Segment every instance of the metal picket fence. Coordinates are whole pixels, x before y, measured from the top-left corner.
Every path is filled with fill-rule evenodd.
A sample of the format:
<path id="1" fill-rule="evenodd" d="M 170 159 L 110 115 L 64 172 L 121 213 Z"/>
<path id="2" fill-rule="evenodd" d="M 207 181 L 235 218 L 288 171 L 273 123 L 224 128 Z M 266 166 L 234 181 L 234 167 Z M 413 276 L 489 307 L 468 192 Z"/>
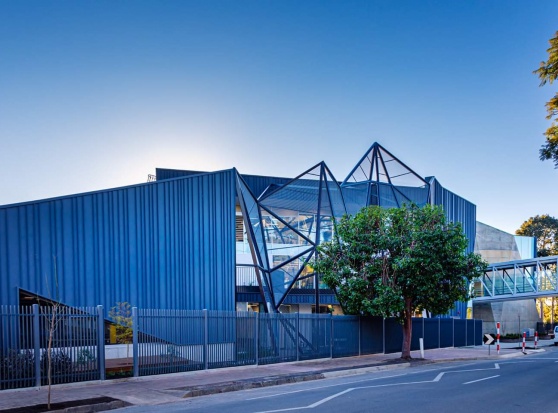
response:
<path id="1" fill-rule="evenodd" d="M 0 307 L 0 389 L 46 385 L 46 352 L 49 335 L 52 330 L 52 380 L 53 384 L 89 380 L 103 380 L 107 377 L 142 376 L 247 365 L 278 363 L 292 361 L 355 356 L 367 354 L 401 352 L 402 332 L 400 326 L 394 318 L 347 316 L 333 316 L 329 314 L 268 314 L 249 312 L 162 310 L 131 308 L 132 341 L 116 345 L 105 345 L 105 330 L 110 331 L 110 325 L 101 306 L 89 308 L 58 307 L 55 314 L 53 306 L 32 306 L 23 307 Z M 482 344 L 482 320 L 472 320 L 415 318 L 413 322 L 412 350 L 419 349 L 419 339 L 423 339 L 425 349 Z"/>
<path id="2" fill-rule="evenodd" d="M 80 308 L 41 306 L 36 304 L 31 306 L 0 306 L 0 389 L 4 389 L 46 385 L 48 372 L 50 367 L 52 384 L 104 379 L 104 319 L 101 308 L 89 307 Z M 48 352 L 49 340 L 51 349 L 49 362 Z"/>

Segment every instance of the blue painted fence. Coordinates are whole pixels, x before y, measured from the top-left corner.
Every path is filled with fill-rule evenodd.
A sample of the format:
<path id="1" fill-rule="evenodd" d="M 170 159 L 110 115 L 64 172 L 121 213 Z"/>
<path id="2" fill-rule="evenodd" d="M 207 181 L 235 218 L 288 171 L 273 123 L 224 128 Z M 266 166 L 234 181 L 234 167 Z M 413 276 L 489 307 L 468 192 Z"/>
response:
<path id="1" fill-rule="evenodd" d="M 345 316 L 334 316 L 322 314 L 264 314 L 249 312 L 132 309 L 131 320 L 133 335 L 130 344 L 105 345 L 105 322 L 103 310 L 100 306 L 96 308 L 59 308 L 56 314 L 53 346 L 55 358 L 54 371 L 54 383 L 104 379 L 115 373 L 142 376 L 247 365 L 276 363 L 324 358 L 348 357 L 368 354 L 401 352 L 402 340 L 401 326 L 392 318 Z M 0 389 L 45 385 L 45 354 L 50 323 L 53 315 L 52 307 L 35 305 L 30 307 L 0 306 Z M 419 350 L 419 338 L 424 338 L 425 349 L 482 344 L 482 320 L 434 319 L 415 318 L 413 322 L 412 350 Z"/>

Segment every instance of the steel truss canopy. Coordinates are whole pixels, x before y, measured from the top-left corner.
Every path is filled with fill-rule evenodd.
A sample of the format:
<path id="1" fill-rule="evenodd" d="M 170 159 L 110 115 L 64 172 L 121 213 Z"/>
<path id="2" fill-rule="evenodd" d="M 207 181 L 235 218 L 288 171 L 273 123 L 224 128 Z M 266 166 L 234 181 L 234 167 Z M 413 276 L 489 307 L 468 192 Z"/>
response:
<path id="1" fill-rule="evenodd" d="M 541 257 L 533 259 L 519 260 L 490 265 L 482 276 L 474 280 L 475 292 L 474 302 L 489 302 L 558 296 L 557 272 L 558 264 L 558 256 L 552 256 L 548 257 Z"/>
<path id="2" fill-rule="evenodd" d="M 365 205 L 378 205 L 388 208 L 401 206 L 405 204 L 413 203 L 422 206 L 430 202 L 430 186 L 428 182 L 417 174 L 378 143 L 374 143 L 349 174 L 342 184 L 343 193 L 347 206 L 348 213 L 353 214 L 357 212 Z"/>
<path id="3" fill-rule="evenodd" d="M 313 276 L 318 306 L 318 279 L 311 266 L 312 259 L 316 253 L 316 248 L 320 243 L 330 241 L 335 235 L 337 222 L 344 214 L 354 214 L 365 206 L 378 205 L 388 208 L 414 203 L 420 206 L 430 202 L 430 186 L 427 182 L 379 144 L 374 143 L 353 169 L 343 183 L 339 184 L 325 163 L 321 162 L 285 184 L 269 186 L 257 199 L 241 176 L 237 174 L 237 195 L 243 216 L 260 291 L 270 311 L 277 311 L 298 279 Z"/>

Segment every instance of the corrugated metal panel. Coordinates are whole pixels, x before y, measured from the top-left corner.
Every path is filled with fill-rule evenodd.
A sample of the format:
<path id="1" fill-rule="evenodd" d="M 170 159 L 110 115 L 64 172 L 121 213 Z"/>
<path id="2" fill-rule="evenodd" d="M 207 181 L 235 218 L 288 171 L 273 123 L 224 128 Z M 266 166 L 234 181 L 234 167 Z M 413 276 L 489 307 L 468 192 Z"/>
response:
<path id="1" fill-rule="evenodd" d="M 187 176 L 202 174 L 207 172 L 196 171 L 190 170 L 178 170 L 174 169 L 156 168 L 156 180 L 158 181 L 176 178 Z"/>
<path id="2" fill-rule="evenodd" d="M 241 175 L 254 194 L 259 197 L 268 186 L 273 184 L 281 186 L 291 181 L 293 178 L 274 177 L 268 176 L 246 175 Z"/>
<path id="3" fill-rule="evenodd" d="M 467 252 L 473 252 L 476 232 L 476 205 L 446 189 L 433 177 L 430 179 L 432 200 L 433 204 L 443 206 L 447 218 L 453 222 L 461 222 L 463 230 L 469 241 Z"/>
<path id="4" fill-rule="evenodd" d="M 248 175 L 240 174 L 256 197 L 259 197 L 268 186 L 273 184 L 278 185 L 283 185 L 292 180 L 292 178 L 274 177 L 270 176 Z M 156 168 L 156 177 L 158 181 L 197 174 L 201 174 L 206 172 L 187 170 L 178 170 L 172 169 Z"/>
<path id="5" fill-rule="evenodd" d="M 18 304 L 18 287 L 41 296 L 54 298 L 58 295 L 63 303 L 73 306 L 89 306 L 101 304 L 109 308 L 120 300 L 145 308 L 234 310 L 235 260 L 235 170 L 219 172 L 21 204 L 0 207 L 0 304 Z M 59 287 L 55 286 L 55 263 Z"/>

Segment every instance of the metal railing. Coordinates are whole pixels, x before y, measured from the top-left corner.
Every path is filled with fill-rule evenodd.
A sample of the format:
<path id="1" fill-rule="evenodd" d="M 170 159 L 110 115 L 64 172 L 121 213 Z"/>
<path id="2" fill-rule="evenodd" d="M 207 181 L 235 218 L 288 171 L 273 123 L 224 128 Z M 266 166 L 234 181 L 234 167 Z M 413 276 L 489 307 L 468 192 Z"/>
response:
<path id="1" fill-rule="evenodd" d="M 47 385 L 47 375 L 50 368 L 52 384 L 104 379 L 104 318 L 102 314 L 102 307 L 80 308 L 41 306 L 36 304 L 31 306 L 0 306 L 0 389 Z M 50 361 L 48 352 L 50 342 Z"/>
<path id="2" fill-rule="evenodd" d="M 403 333 L 400 326 L 394 318 L 347 316 L 333 316 L 329 314 L 267 314 L 252 312 L 161 310 L 131 308 L 132 339 L 130 344 L 105 345 L 105 321 L 103 308 L 76 308 L 60 307 L 54 312 L 53 307 L 33 305 L 32 307 L 0 307 L 0 389 L 37 386 L 45 385 L 46 370 L 45 357 L 50 334 L 52 333 L 52 361 L 53 384 L 89 380 L 104 380 L 106 376 L 140 376 L 247 365 L 267 364 L 312 359 L 356 356 L 367 354 L 400 352 Z M 423 338 L 426 349 L 482 344 L 482 320 L 430 319 L 418 318 L 413 320 L 412 350 L 419 350 L 419 339 Z"/>
<path id="3" fill-rule="evenodd" d="M 500 263 L 490 265 L 482 276 L 474 280 L 475 296 L 474 301 L 497 301 L 523 299 L 554 296 L 558 296 L 558 256 L 542 257 L 534 259 L 522 260 Z"/>

